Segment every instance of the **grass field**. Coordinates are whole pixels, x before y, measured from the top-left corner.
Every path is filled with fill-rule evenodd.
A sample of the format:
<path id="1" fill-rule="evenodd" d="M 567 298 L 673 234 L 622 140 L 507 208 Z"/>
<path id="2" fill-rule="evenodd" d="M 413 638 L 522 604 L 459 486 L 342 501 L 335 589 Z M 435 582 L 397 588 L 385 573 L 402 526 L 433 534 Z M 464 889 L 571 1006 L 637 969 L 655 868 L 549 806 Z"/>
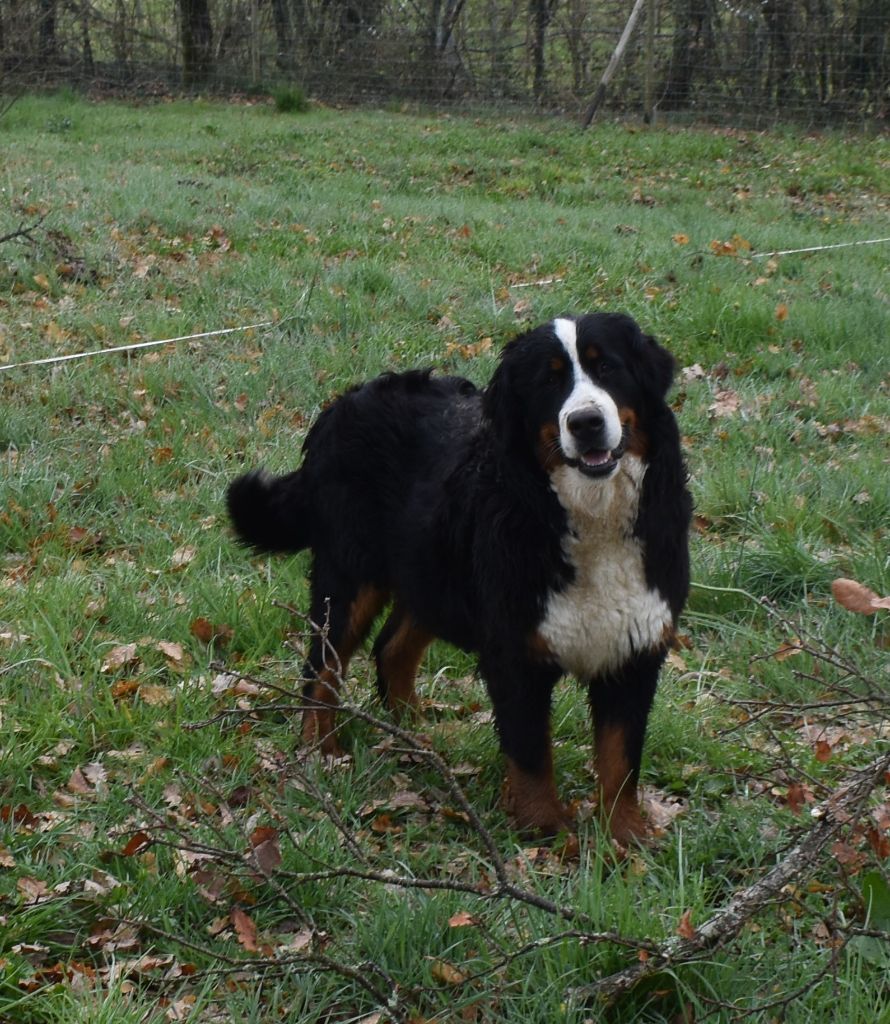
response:
<path id="1" fill-rule="evenodd" d="M 722 950 L 665 969 L 606 1009 L 577 991 L 697 927 L 770 869 L 812 824 L 810 810 L 888 746 L 887 617 L 850 614 L 831 600 L 830 581 L 847 576 L 888 594 L 890 245 L 771 257 L 770 252 L 890 236 L 890 146 L 880 137 L 599 126 L 584 134 L 556 120 L 504 121 L 389 112 L 319 110 L 286 116 L 265 105 L 94 105 L 66 96 L 20 100 L 0 121 L 0 235 L 44 218 L 31 236 L 0 244 L 0 364 L 275 320 L 275 326 L 81 361 L 0 371 L 0 1020 L 9 1022 L 330 1021 L 890 1021 L 890 804 L 880 786 L 805 876 L 749 921 Z M 693 595 L 653 713 L 643 771 L 652 810 L 665 821 L 653 846 L 617 857 L 588 814 L 590 739 L 581 692 L 562 686 L 555 717 L 559 785 L 581 810 L 580 852 L 531 847 L 512 832 L 500 803 L 501 768 L 484 694 L 468 656 L 435 646 L 423 667 L 424 731 L 448 766 L 444 772 L 367 718 L 346 723 L 353 759 L 329 768 L 300 756 L 286 690 L 297 685 L 300 622 L 280 604 L 305 605 L 304 560 L 254 560 L 229 537 L 221 503 L 227 482 L 245 466 L 294 467 L 305 428 L 331 394 L 382 369 L 428 364 L 486 381 L 501 343 L 526 324 L 589 309 L 625 309 L 674 352 L 682 369 L 674 393 L 696 501 Z M 347 698 L 377 717 L 370 670 L 356 658 Z M 494 885 L 496 856 L 527 900 L 506 895 Z M 453 784 L 467 792 L 485 830 L 470 821 Z M 555 915 L 533 898 L 570 908 L 578 919 Z M 631 944 L 591 940 L 590 932 L 618 933 Z"/>

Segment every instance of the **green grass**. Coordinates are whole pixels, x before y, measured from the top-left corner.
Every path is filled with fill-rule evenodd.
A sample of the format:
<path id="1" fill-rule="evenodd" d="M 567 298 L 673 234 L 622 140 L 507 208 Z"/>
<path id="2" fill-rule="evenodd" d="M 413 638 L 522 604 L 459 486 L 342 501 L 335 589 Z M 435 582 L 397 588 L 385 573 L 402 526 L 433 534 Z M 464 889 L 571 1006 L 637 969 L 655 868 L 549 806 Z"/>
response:
<path id="1" fill-rule="evenodd" d="M 674 392 L 696 500 L 695 589 L 682 627 L 689 644 L 666 671 L 647 746 L 643 781 L 688 805 L 656 845 L 618 864 L 591 822 L 583 825 L 580 863 L 527 854 L 500 807 L 500 763 L 472 659 L 437 644 L 425 662 L 420 692 L 431 706 L 424 728 L 464 783 L 498 847 L 530 890 L 590 914 L 598 928 L 656 942 L 672 935 L 686 910 L 697 924 L 768 869 L 809 818 L 784 797 L 798 783 L 820 800 L 882 743 L 878 714 L 850 706 L 794 710 L 869 687 L 810 655 L 771 656 L 796 635 L 835 647 L 878 687 L 888 627 L 831 604 L 830 580 L 845 575 L 890 593 L 887 547 L 888 320 L 887 245 L 767 259 L 754 253 L 886 237 L 890 168 L 883 138 L 691 129 L 648 132 L 606 123 L 583 135 L 561 123 L 316 110 L 290 120 L 266 105 L 91 105 L 71 97 L 20 100 L 1 121 L 0 234 L 46 215 L 33 243 L 0 246 L 0 364 L 276 319 L 279 326 L 134 353 L 0 373 L 0 731 L 0 1020 L 59 1024 L 156 1020 L 348 1021 L 381 1009 L 356 980 L 304 962 L 281 971 L 212 973 L 247 954 L 230 921 L 239 907 L 258 925 L 261 947 L 280 959 L 301 930 L 314 929 L 313 952 L 363 970 L 417 1019 L 586 1021 L 600 1012 L 567 999 L 567 992 L 634 959 L 618 947 L 563 941 L 456 984 L 437 963 L 475 976 L 524 944 L 562 929 L 549 914 L 464 893 L 399 889 L 350 878 L 306 883 L 293 874 L 361 863 L 319 801 L 320 791 L 355 838 L 369 869 L 483 884 L 492 877 L 485 853 L 434 770 L 375 747 L 381 737 L 360 721 L 346 726 L 355 764 L 331 770 L 297 760 L 297 729 L 287 714 L 185 728 L 262 697 L 213 686 L 219 659 L 284 686 L 294 682 L 300 659 L 281 643 L 292 622 L 276 601 L 305 605 L 305 559 L 255 561 L 231 541 L 221 505 L 226 483 L 245 466 L 294 467 L 305 428 L 332 394 L 379 370 L 429 364 L 486 381 L 501 343 L 523 326 L 569 310 L 625 309 L 668 345 L 684 368 Z M 734 1019 L 732 1006 L 768 1020 L 869 1022 L 890 1019 L 882 941 L 860 936 L 834 955 L 823 931 L 866 922 L 866 894 L 886 891 L 886 861 L 860 828 L 824 859 L 814 883 L 758 917 L 730 947 L 618 1003 L 612 1020 Z M 590 791 L 590 739 L 580 692 L 564 685 L 555 714 L 562 793 L 583 803 Z M 257 826 L 279 831 L 282 881 L 251 876 L 242 860 Z M 349 697 L 373 711 L 369 668 L 355 660 Z M 191 632 L 196 619 L 231 628 L 228 642 L 206 644 Z M 760 720 L 732 701 L 769 698 L 789 707 Z M 821 760 L 809 724 L 846 729 Z M 132 642 L 137 658 L 102 670 L 113 649 Z M 125 855 L 128 839 L 139 830 L 161 842 Z M 386 803 L 408 791 L 427 801 L 399 811 Z M 769 598 L 787 625 L 738 592 Z M 756 1009 L 810 985 L 781 1010 Z M 475 925 L 448 927 L 457 911 L 473 913 Z M 199 859 L 188 844 L 232 852 Z M 181 659 L 158 648 L 160 641 L 182 645 Z M 731 243 L 735 252 L 718 257 L 710 243 Z"/>

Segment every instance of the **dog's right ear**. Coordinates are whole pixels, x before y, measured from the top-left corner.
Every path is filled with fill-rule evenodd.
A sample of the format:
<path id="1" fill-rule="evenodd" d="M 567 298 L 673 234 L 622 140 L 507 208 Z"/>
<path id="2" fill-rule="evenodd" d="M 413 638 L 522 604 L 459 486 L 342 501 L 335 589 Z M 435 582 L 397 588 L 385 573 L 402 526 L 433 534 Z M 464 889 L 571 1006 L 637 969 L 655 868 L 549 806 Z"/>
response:
<path id="1" fill-rule="evenodd" d="M 505 346 L 501 354 L 499 365 L 483 394 L 483 413 L 491 428 L 494 436 L 506 447 L 512 446 L 521 436 L 522 422 L 514 387 L 511 355 L 515 349 L 519 339 L 514 339 Z"/>

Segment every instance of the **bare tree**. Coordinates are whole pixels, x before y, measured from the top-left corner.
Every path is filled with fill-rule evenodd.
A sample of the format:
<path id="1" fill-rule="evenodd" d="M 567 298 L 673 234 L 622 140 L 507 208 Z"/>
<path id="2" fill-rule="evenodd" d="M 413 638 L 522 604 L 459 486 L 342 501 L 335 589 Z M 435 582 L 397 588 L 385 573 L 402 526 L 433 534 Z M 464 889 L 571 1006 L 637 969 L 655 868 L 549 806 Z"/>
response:
<path id="1" fill-rule="evenodd" d="M 711 0 L 673 0 L 674 29 L 671 61 L 667 77 L 662 88 L 662 98 L 658 106 L 665 110 L 676 110 L 689 106 L 695 73 L 701 69 L 703 56 L 707 48 L 713 47 L 713 15 Z"/>
<path id="2" fill-rule="evenodd" d="M 179 7 L 183 65 L 183 83 L 188 88 L 194 88 L 206 82 L 213 68 L 213 35 L 208 0 L 178 0 Z"/>
<path id="3" fill-rule="evenodd" d="M 546 81 L 545 47 L 547 30 L 555 14 L 558 0 L 530 0 L 530 11 L 532 22 L 533 95 L 536 102 L 540 103 L 544 97 Z"/>
<path id="4" fill-rule="evenodd" d="M 46 63 L 55 61 L 57 54 L 56 25 L 56 0 L 40 0 L 38 29 L 39 39 L 39 57 Z"/>

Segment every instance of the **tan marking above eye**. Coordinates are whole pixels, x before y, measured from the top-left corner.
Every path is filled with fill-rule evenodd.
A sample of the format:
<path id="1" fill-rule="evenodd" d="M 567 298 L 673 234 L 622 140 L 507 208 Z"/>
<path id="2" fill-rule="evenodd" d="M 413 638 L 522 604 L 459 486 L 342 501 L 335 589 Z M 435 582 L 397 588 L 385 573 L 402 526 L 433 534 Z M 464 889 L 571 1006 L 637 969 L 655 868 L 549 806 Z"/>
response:
<path id="1" fill-rule="evenodd" d="M 562 372 L 565 368 L 565 361 L 561 357 L 555 356 L 550 359 L 550 369 L 554 372 Z"/>
<path id="2" fill-rule="evenodd" d="M 597 348 L 592 344 L 586 346 L 583 353 L 584 358 L 586 361 L 593 362 L 599 358 L 600 354 Z"/>

